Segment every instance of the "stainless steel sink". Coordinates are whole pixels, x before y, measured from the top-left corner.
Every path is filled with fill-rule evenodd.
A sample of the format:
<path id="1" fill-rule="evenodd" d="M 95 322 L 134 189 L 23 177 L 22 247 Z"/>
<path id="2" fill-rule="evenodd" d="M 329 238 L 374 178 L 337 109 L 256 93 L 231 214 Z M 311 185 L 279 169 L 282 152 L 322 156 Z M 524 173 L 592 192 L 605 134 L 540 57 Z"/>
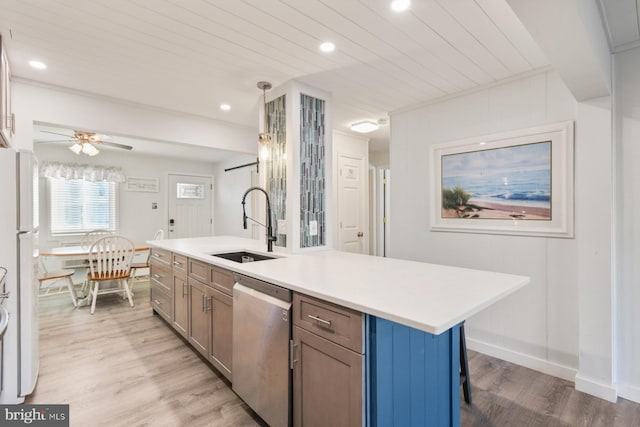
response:
<path id="1" fill-rule="evenodd" d="M 240 263 L 244 263 L 274 259 L 277 257 L 274 257 L 250 252 L 242 251 L 237 252 L 224 253 L 214 254 L 211 255 Z"/>

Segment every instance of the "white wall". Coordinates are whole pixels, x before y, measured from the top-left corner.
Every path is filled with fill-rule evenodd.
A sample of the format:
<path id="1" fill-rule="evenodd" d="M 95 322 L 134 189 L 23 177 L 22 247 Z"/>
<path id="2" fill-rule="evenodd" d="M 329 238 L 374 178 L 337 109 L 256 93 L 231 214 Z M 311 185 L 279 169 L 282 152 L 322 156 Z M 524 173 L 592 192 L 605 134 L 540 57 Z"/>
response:
<path id="1" fill-rule="evenodd" d="M 640 316 L 640 283 L 640 220 L 638 214 L 640 210 L 640 151 L 640 77 L 640 48 L 615 54 L 615 105 L 615 161 L 617 185 L 616 203 L 617 253 L 617 316 L 618 379 L 620 396 L 640 402 Z"/>
<path id="2" fill-rule="evenodd" d="M 251 238 L 251 226 L 246 231 L 242 227 L 242 207 L 241 203 L 242 197 L 247 189 L 251 187 L 251 174 L 256 171 L 256 166 L 246 167 L 225 172 L 224 169 L 254 162 L 256 161 L 256 155 L 241 155 L 229 160 L 217 163 L 214 168 L 215 177 L 214 184 L 214 235 L 230 235 Z"/>
<path id="3" fill-rule="evenodd" d="M 369 163 L 379 169 L 388 169 L 390 164 L 389 149 L 384 149 L 386 150 L 381 150 L 369 151 Z"/>
<path id="4" fill-rule="evenodd" d="M 126 176 L 159 178 L 159 193 L 127 191 L 124 185 L 120 185 L 119 198 L 119 211 L 118 232 L 137 242 L 143 242 L 152 238 L 157 229 L 163 229 L 167 239 L 168 204 L 167 179 L 168 173 L 206 175 L 213 176 L 214 235 L 233 235 L 250 237 L 242 228 L 240 199 L 245 190 L 249 187 L 251 178 L 249 168 L 225 173 L 224 168 L 255 161 L 255 156 L 240 155 L 219 163 L 187 160 L 138 154 L 134 152 L 122 153 L 103 149 L 97 157 L 79 157 L 67 150 L 51 145 L 37 144 L 34 151 L 40 161 L 53 161 L 121 167 Z M 50 238 L 50 232 L 47 199 L 46 180 L 41 178 L 40 205 L 41 228 L 40 233 L 40 248 L 47 248 L 61 245 L 60 238 Z M 152 209 L 152 203 L 157 203 L 157 209 Z"/>
<path id="5" fill-rule="evenodd" d="M 118 232 L 136 242 L 142 242 L 152 239 L 156 230 L 163 229 L 167 238 L 168 203 L 167 182 L 167 173 L 196 174 L 214 176 L 215 163 L 202 161 L 191 161 L 137 154 L 133 152 L 121 153 L 103 149 L 97 157 L 79 157 L 69 151 L 52 145 L 37 144 L 34 151 L 40 161 L 54 161 L 85 164 L 93 164 L 120 167 L 126 176 L 158 178 L 160 192 L 156 193 L 127 191 L 124 185 L 120 184 L 119 197 L 119 211 Z M 46 183 L 46 179 L 41 178 L 40 205 L 40 248 L 58 246 L 60 242 L 59 238 L 50 239 L 50 232 Z M 152 209 L 152 203 L 157 203 L 158 209 Z"/>
<path id="6" fill-rule="evenodd" d="M 171 111 L 148 107 L 108 98 L 19 81 L 13 81 L 12 90 L 13 109 L 17 122 L 14 143 L 16 147 L 31 149 L 33 145 L 33 123 L 37 122 L 117 135 L 196 145 L 246 153 L 256 153 L 255 142 L 256 129 L 236 125 Z"/>
<path id="7" fill-rule="evenodd" d="M 466 328 L 470 347 L 549 373 L 572 380 L 576 373 L 580 374 L 582 388 L 593 387 L 588 391 L 609 399 L 613 389 L 612 332 L 610 264 L 611 228 L 610 224 L 611 176 L 610 112 L 607 103 L 582 104 L 577 102 L 556 73 L 546 72 L 415 109 L 391 115 L 390 165 L 393 176 L 391 183 L 391 218 L 390 255 L 394 257 L 531 276 L 531 284 L 470 319 Z M 548 238 L 435 232 L 429 230 L 429 217 L 433 190 L 429 186 L 429 146 L 438 143 L 566 120 L 576 120 L 575 145 L 575 239 Z M 580 322 L 588 316 L 592 318 L 587 331 Z M 600 323 L 599 329 L 591 329 L 593 322 Z"/>
<path id="8" fill-rule="evenodd" d="M 238 152 L 240 161 L 246 157 L 239 153 L 256 153 L 256 130 L 250 128 L 171 111 L 149 107 L 108 98 L 18 80 L 13 83 L 13 108 L 17 121 L 16 132 L 13 143 L 18 148 L 33 149 L 33 123 L 60 125 L 118 135 L 216 148 Z M 195 173 L 209 175 L 219 175 L 212 162 L 193 162 L 174 159 L 137 157 L 136 153 L 110 154 L 106 149 L 94 159 L 83 158 L 83 162 L 109 162 L 123 167 L 128 176 L 160 176 L 161 192 L 166 186 L 166 172 Z M 166 229 L 166 194 L 135 193 L 135 197 L 128 198 L 128 193 L 122 192 L 123 202 L 145 213 L 137 221 L 121 217 L 122 233 L 141 241 L 151 238 L 158 227 Z M 213 226 L 218 234 L 235 234 L 235 227 L 227 228 L 229 222 L 224 210 L 225 200 L 214 194 L 220 204 L 221 224 Z M 43 158 L 58 159 L 51 149 L 37 147 Z M 54 246 L 56 242 L 46 243 L 44 232 L 41 236 L 41 243 Z M 158 209 L 152 211 L 150 207 L 153 201 L 158 201 Z M 63 154 L 59 160 L 69 160 Z"/>

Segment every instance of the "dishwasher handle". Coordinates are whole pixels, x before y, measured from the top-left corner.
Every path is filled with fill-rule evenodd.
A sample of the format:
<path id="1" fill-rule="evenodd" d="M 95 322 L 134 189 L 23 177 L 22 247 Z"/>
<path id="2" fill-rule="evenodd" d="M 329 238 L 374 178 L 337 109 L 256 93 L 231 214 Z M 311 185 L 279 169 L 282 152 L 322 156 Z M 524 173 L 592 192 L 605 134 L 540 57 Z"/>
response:
<path id="1" fill-rule="evenodd" d="M 234 275 L 235 283 L 254 290 L 285 302 L 292 302 L 292 291 L 277 285 L 247 276 L 236 273 Z"/>

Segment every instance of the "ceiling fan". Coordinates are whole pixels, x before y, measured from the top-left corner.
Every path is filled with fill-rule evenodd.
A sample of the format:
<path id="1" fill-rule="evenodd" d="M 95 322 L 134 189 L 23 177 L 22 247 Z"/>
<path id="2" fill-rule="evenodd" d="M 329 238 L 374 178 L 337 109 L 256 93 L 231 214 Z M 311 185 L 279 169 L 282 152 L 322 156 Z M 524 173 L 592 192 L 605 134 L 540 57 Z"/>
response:
<path id="1" fill-rule="evenodd" d="M 67 137 L 68 139 L 56 141 L 41 141 L 44 142 L 70 142 L 73 144 L 67 148 L 78 155 L 96 156 L 100 152 L 96 146 L 99 145 L 109 146 L 128 150 L 132 150 L 132 146 L 103 140 L 104 135 L 97 134 L 92 132 L 80 131 L 75 130 L 73 136 L 55 132 L 42 130 L 43 133 L 48 133 Z"/>

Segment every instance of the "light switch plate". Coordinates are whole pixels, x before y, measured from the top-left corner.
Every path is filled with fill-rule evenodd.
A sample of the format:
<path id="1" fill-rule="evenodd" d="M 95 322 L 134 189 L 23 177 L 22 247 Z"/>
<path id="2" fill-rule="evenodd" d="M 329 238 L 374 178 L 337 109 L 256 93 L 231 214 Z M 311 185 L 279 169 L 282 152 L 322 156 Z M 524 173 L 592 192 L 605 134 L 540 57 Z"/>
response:
<path id="1" fill-rule="evenodd" d="M 277 233 L 279 234 L 286 235 L 286 220 L 282 219 L 278 219 L 280 220 L 277 220 Z"/>
<path id="2" fill-rule="evenodd" d="M 318 234 L 318 222 L 314 220 L 309 222 L 309 234 L 312 236 L 317 236 Z"/>

